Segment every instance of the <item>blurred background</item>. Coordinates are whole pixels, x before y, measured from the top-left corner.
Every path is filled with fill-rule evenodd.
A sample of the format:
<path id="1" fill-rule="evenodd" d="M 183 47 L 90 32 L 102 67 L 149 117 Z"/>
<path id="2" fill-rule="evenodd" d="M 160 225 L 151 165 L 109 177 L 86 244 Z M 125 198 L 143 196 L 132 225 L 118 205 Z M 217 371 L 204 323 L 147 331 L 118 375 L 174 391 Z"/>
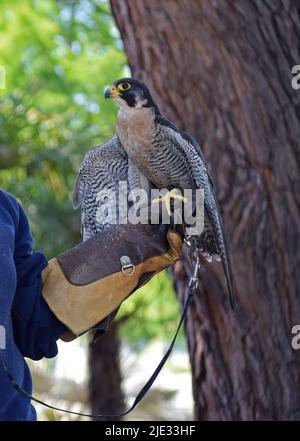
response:
<path id="1" fill-rule="evenodd" d="M 6 90 L 0 90 L 0 187 L 16 195 L 29 216 L 36 249 L 41 250 L 49 259 L 80 241 L 80 213 L 71 208 L 71 194 L 80 163 L 86 151 L 108 140 L 114 133 L 116 109 L 113 103 L 104 103 L 103 90 L 112 80 L 130 74 L 119 33 L 113 19 L 108 1 L 91 0 L 69 1 L 2 0 L 0 4 L 0 64 L 6 68 Z M 59 355 L 55 359 L 29 363 L 33 375 L 34 395 L 55 405 L 72 410 L 114 413 L 122 410 L 126 401 L 132 399 L 155 368 L 176 328 L 179 310 L 171 280 L 166 272 L 158 276 L 123 305 L 111 330 L 95 344 L 90 343 L 91 337 L 87 335 L 69 344 L 59 343 Z M 141 405 L 126 419 L 188 419 L 192 417 L 192 402 L 191 379 L 185 341 L 182 334 L 175 351 L 163 373 Z M 77 419 L 72 416 L 52 411 L 37 405 L 38 420 Z"/>
<path id="2" fill-rule="evenodd" d="M 147 397 L 128 419 L 267 420 L 300 420 L 300 352 L 291 347 L 293 325 L 300 325 L 300 142 L 299 82 L 295 75 L 300 69 L 300 3 L 292 0 L 109 0 L 1 0 L 0 5 L 0 64 L 6 68 L 6 89 L 0 91 L 0 186 L 16 195 L 27 210 L 36 245 L 49 259 L 80 241 L 79 214 L 71 208 L 71 193 L 79 165 L 86 151 L 110 138 L 114 132 L 116 109 L 113 102 L 104 103 L 103 92 L 106 85 L 116 78 L 131 74 L 148 84 L 155 101 L 164 115 L 195 137 L 202 147 L 221 209 L 231 258 L 234 286 L 238 301 L 236 313 L 231 313 L 221 264 L 203 262 L 198 290 L 189 310 L 184 339 L 183 332 L 172 357 Z M 189 259 L 184 255 L 170 274 L 163 273 L 125 302 L 109 332 L 94 345 L 89 334 L 70 344 L 60 344 L 59 357 L 30 364 L 34 375 L 34 393 L 44 400 L 75 410 L 91 410 L 95 413 L 122 411 L 125 401 L 130 402 L 161 357 L 175 329 L 191 271 Z M 55 413 L 38 407 L 39 419 L 69 419 L 68 415 Z"/>

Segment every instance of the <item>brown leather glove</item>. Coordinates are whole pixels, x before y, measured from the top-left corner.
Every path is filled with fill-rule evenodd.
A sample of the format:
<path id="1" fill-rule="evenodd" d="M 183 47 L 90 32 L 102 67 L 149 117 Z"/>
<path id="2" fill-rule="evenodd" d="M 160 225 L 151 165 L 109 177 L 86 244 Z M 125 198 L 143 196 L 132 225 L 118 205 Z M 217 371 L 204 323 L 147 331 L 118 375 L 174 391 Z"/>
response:
<path id="1" fill-rule="evenodd" d="M 66 325 L 73 334 L 60 337 L 64 340 L 68 341 L 92 328 L 107 329 L 122 302 L 138 288 L 144 284 L 156 274 L 178 260 L 181 254 L 182 242 L 181 235 L 171 229 L 167 233 L 164 227 L 157 225 L 128 225 L 114 225 L 106 231 L 80 244 L 51 260 L 42 274 L 43 284 L 43 296 L 50 308 L 60 321 Z"/>

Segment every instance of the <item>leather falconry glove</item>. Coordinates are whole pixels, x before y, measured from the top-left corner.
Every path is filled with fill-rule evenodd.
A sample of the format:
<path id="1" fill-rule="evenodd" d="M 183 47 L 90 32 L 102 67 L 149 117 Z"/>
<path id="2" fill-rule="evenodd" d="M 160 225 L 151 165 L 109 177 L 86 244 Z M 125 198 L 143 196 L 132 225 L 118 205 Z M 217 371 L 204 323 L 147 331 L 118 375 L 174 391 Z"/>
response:
<path id="1" fill-rule="evenodd" d="M 158 225 L 114 225 L 105 231 L 63 253 L 57 257 L 52 259 L 42 273 L 43 286 L 42 295 L 50 308 L 56 316 L 72 332 L 65 334 L 61 337 L 64 341 L 69 341 L 91 329 L 95 329 L 104 332 L 113 320 L 121 303 L 156 274 L 177 261 L 180 257 L 182 245 L 182 239 L 179 233 L 164 226 Z"/>

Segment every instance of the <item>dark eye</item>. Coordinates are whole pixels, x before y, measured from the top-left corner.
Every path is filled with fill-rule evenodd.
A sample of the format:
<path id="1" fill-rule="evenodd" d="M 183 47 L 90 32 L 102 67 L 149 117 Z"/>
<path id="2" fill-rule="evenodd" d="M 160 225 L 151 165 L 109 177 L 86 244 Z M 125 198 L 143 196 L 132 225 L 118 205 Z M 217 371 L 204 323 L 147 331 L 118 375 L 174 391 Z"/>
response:
<path id="1" fill-rule="evenodd" d="M 125 91 L 129 89 L 130 89 L 131 85 L 129 83 L 125 82 L 126 83 L 120 83 L 118 86 L 118 87 L 121 91 Z"/>

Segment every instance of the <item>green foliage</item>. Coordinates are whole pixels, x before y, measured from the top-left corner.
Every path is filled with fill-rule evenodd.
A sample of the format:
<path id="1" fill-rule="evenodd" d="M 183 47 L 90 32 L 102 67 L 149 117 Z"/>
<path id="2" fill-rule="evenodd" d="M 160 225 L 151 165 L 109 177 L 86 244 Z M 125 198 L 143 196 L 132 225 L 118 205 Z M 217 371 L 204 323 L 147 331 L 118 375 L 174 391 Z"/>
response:
<path id="1" fill-rule="evenodd" d="M 29 214 L 36 245 L 51 257 L 79 240 L 79 212 L 74 212 L 71 206 L 71 192 L 79 165 L 85 152 L 112 136 L 115 111 L 113 104 L 104 104 L 103 89 L 111 80 L 124 74 L 125 56 L 120 48 L 120 41 L 106 1 L 63 1 L 5 0 L 0 3 L 0 64 L 6 68 L 7 89 L 0 91 L 0 186 L 17 195 Z"/>
<path id="2" fill-rule="evenodd" d="M 86 151 L 110 138 L 114 132 L 116 109 L 113 103 L 104 101 L 103 93 L 105 86 L 113 80 L 128 73 L 121 41 L 111 15 L 108 1 L 100 0 L 1 0 L 0 5 L 0 66 L 4 66 L 6 71 L 6 90 L 0 90 L 0 186 L 18 197 L 29 216 L 36 248 L 41 250 L 50 258 L 79 242 L 80 213 L 73 210 L 71 204 L 71 193 L 80 163 Z M 136 311 L 124 325 L 123 335 L 131 339 L 163 335 L 172 327 L 179 308 L 172 293 L 171 283 L 166 275 L 160 275 L 128 300 L 122 309 L 121 316 Z"/>
<path id="3" fill-rule="evenodd" d="M 179 304 L 176 299 L 172 284 L 172 280 L 166 270 L 156 276 L 146 285 L 142 287 L 131 297 L 123 304 L 118 317 L 124 319 L 122 330 L 122 334 L 132 342 L 137 341 L 142 345 L 147 340 L 154 337 L 165 338 L 169 340 L 173 335 L 178 324 L 179 310 Z"/>

